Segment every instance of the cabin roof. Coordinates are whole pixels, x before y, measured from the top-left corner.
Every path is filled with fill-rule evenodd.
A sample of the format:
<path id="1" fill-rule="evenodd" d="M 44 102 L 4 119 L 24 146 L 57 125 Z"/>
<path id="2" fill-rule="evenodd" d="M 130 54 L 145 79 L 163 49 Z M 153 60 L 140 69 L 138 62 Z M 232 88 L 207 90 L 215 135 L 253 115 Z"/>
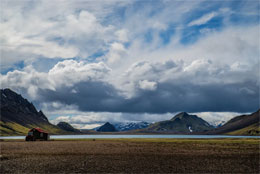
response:
<path id="1" fill-rule="evenodd" d="M 38 131 L 39 132 L 46 133 L 48 133 L 39 128 L 33 128 L 28 132 L 32 132 L 34 129 Z"/>

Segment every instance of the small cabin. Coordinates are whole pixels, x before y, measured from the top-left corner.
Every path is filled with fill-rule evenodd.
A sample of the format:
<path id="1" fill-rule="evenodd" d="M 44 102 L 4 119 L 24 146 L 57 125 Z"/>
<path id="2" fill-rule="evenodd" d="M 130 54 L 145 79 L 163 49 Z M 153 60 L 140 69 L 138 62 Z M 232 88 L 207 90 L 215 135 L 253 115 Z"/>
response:
<path id="1" fill-rule="evenodd" d="M 47 141 L 49 138 L 49 134 L 41 129 L 39 128 L 31 128 L 33 129 L 29 130 L 28 135 L 26 137 L 26 141 L 30 141 L 43 140 Z"/>

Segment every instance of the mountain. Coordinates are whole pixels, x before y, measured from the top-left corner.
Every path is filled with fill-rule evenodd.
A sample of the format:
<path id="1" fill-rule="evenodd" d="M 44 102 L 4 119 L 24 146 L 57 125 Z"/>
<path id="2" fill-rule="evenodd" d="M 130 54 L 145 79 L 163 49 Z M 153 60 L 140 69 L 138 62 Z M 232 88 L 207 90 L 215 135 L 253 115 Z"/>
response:
<path id="1" fill-rule="evenodd" d="M 10 89 L 1 89 L 0 93 L 1 99 L 0 125 L 0 133 L 2 136 L 5 135 L 23 135 L 27 134 L 28 130 L 34 127 L 38 127 L 52 134 L 54 134 L 67 133 L 58 127 L 49 123 L 48 119 L 47 118 L 42 111 L 37 111 L 37 110 L 34 105 L 20 95 L 16 93 Z"/>
<path id="2" fill-rule="evenodd" d="M 76 129 L 69 124 L 70 123 L 64 122 L 59 122 L 57 125 L 59 128 L 65 131 L 71 132 L 74 133 L 80 133 L 81 131 L 77 129 Z"/>
<path id="3" fill-rule="evenodd" d="M 189 133 L 204 132 L 213 129 L 213 126 L 212 126 L 207 122 L 199 117 L 195 115 L 189 115 L 188 113 L 184 112 L 183 112 L 176 115 L 170 120 L 163 121 L 152 124 L 146 129 L 149 131 L 163 132 L 180 133 Z"/>
<path id="4" fill-rule="evenodd" d="M 113 125 L 115 126 L 116 130 L 121 131 L 128 131 L 132 130 L 141 129 L 147 128 L 150 124 L 150 123 L 142 121 L 143 122 L 134 122 L 118 123 L 114 123 Z"/>
<path id="5" fill-rule="evenodd" d="M 213 130 L 209 131 L 209 134 L 221 134 L 240 135 L 259 135 L 260 133 L 260 123 L 259 119 L 260 115 L 260 108 L 259 110 L 251 114 L 247 115 L 236 116 L 227 122 L 222 126 Z"/>
<path id="6" fill-rule="evenodd" d="M 209 124 L 216 128 L 223 126 L 228 120 L 227 121 L 221 120 L 214 120 L 212 121 L 208 121 Z"/>
<path id="7" fill-rule="evenodd" d="M 113 126 L 115 125 L 113 125 L 108 122 L 107 122 L 96 130 L 99 132 L 116 132 L 117 131 L 115 127 Z"/>
<path id="8" fill-rule="evenodd" d="M 215 122 L 215 127 L 217 128 L 222 126 L 227 122 L 225 121 L 218 121 L 220 122 Z"/>

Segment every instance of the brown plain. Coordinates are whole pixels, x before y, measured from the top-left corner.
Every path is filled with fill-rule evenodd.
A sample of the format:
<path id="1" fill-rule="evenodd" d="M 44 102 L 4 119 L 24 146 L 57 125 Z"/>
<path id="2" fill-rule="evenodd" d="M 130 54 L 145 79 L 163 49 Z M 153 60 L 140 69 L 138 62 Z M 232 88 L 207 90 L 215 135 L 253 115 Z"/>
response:
<path id="1" fill-rule="evenodd" d="M 259 173 L 259 147 L 260 139 L 217 139 L 164 139 L 111 139 L 109 140 L 70 140 L 25 142 L 23 141 L 4 141 L 0 142 L 1 154 L 0 169 L 1 173 Z"/>

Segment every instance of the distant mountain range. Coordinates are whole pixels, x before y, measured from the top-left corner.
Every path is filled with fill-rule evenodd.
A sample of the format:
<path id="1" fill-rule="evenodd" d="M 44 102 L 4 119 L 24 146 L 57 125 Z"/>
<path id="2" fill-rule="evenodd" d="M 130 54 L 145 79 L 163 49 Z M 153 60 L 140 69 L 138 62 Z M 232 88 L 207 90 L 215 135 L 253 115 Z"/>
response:
<path id="1" fill-rule="evenodd" d="M 64 130 L 50 123 L 47 118 L 42 111 L 37 111 L 34 105 L 20 95 L 9 89 L 1 89 L 0 93 L 1 99 L 0 125 L 0 134 L 1 136 L 8 135 L 23 135 L 27 134 L 28 130 L 35 127 L 38 127 L 52 134 L 69 134 L 72 132 Z"/>
<path id="2" fill-rule="evenodd" d="M 206 121 L 195 115 L 190 115 L 185 112 L 183 112 L 176 115 L 170 120 L 163 121 L 150 124 L 146 122 L 130 123 L 116 123 L 113 125 L 109 123 L 104 124 L 104 125 L 99 128 L 94 129 L 101 132 L 108 132 L 109 128 L 114 131 L 114 127 L 117 131 L 131 131 L 133 132 L 134 130 L 142 132 L 158 132 L 179 133 L 183 133 L 187 134 L 188 133 L 205 132 L 215 128 L 214 127 L 208 123 Z M 106 127 L 106 131 L 102 131 L 105 129 Z M 114 126 L 113 128 L 111 127 Z"/>
<path id="3" fill-rule="evenodd" d="M 222 123 L 215 127 L 196 115 L 191 115 L 185 112 L 182 112 L 176 115 L 170 120 L 162 121 L 151 124 L 146 122 L 139 122 L 117 123 L 112 124 L 108 122 L 101 126 L 92 130 L 87 130 L 81 131 L 74 128 L 68 123 L 64 122 L 60 122 L 57 126 L 50 123 L 42 111 L 37 111 L 34 105 L 20 95 L 9 89 L 1 89 L 0 93 L 1 99 L 0 126 L 0 136 L 15 135 L 25 135 L 30 128 L 38 127 L 52 134 L 77 134 L 84 133 L 107 132 L 120 132 L 143 133 L 162 133 L 185 134 L 219 134 L 242 135 L 260 135 L 260 129 L 259 116 L 260 110 L 251 114 L 238 116 L 233 118 L 224 124 Z"/>
<path id="4" fill-rule="evenodd" d="M 183 112 L 176 115 L 170 120 L 163 121 L 155 123 L 150 125 L 146 130 L 156 132 L 161 132 L 180 133 L 188 133 L 205 132 L 214 128 L 214 127 L 204 120 L 199 117 L 195 115 L 189 115 L 188 113 L 184 112 Z"/>
<path id="5" fill-rule="evenodd" d="M 122 132 L 141 129 L 147 128 L 150 124 L 150 123 L 142 121 L 139 122 L 123 122 L 111 123 L 107 122 L 112 125 L 113 125 L 116 130 L 117 131 Z M 98 127 L 91 129 L 97 131 L 98 131 L 101 126 L 98 126 Z"/>
<path id="6" fill-rule="evenodd" d="M 132 123 L 114 123 L 115 128 L 119 131 L 131 131 L 131 133 L 163 133 L 186 134 L 217 134 L 240 135 L 260 135 L 260 124 L 259 120 L 260 116 L 260 110 L 248 115 L 237 116 L 226 122 L 222 121 L 218 122 L 219 123 L 213 126 L 201 118 L 196 115 L 191 115 L 185 112 L 180 113 L 176 115 L 170 120 L 162 121 L 151 124 L 146 122 Z"/>

